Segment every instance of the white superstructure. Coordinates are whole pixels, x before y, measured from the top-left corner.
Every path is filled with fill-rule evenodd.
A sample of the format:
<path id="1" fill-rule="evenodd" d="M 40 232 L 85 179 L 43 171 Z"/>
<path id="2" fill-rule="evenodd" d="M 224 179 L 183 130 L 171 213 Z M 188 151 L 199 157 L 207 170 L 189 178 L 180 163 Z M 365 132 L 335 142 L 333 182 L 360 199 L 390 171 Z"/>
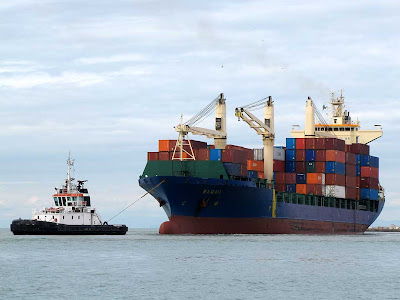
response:
<path id="1" fill-rule="evenodd" d="M 39 210 L 33 210 L 32 219 L 35 220 L 51 222 L 70 225 L 101 225 L 102 221 L 95 208 L 91 208 L 91 200 L 87 190 L 84 186 L 85 180 L 78 180 L 76 185 L 72 176 L 74 164 L 74 159 L 73 161 L 69 155 L 67 162 L 67 177 L 64 184 L 59 188 L 55 188 L 56 192 L 53 196 L 54 206 L 53 206 Z"/>

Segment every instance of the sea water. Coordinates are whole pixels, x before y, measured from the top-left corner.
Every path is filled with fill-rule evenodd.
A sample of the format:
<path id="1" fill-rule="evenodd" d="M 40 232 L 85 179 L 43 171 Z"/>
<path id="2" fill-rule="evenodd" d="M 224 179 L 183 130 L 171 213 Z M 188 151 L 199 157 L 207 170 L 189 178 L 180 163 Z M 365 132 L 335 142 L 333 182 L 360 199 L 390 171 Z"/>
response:
<path id="1" fill-rule="evenodd" d="M 144 230 L 132 229 L 124 236 L 15 236 L 7 229 L 0 229 L 0 299 L 400 299 L 400 233 L 367 233 L 363 235 L 333 236 L 307 235 L 159 235 L 157 230 Z"/>

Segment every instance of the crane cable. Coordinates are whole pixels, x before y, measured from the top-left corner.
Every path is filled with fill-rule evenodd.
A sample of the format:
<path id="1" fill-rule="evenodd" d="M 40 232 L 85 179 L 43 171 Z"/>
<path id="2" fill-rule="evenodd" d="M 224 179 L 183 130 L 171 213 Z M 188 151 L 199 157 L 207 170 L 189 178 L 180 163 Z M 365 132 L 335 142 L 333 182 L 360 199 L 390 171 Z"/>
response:
<path id="1" fill-rule="evenodd" d="M 320 123 L 325 126 L 328 126 L 328 124 L 323 117 L 323 115 L 321 113 L 317 108 L 314 102 L 315 101 L 312 101 L 313 109 L 314 107 L 315 114 L 317 117 Z M 331 133 L 335 136 L 337 135 L 333 132 L 335 131 L 330 131 L 330 133 Z"/>
<path id="2" fill-rule="evenodd" d="M 247 110 L 249 111 L 257 109 L 264 105 L 269 99 L 269 97 L 265 97 L 265 98 L 259 100 L 244 106 L 242 108 Z"/>
<path id="3" fill-rule="evenodd" d="M 192 126 L 200 122 L 210 115 L 215 108 L 219 100 L 220 96 L 220 95 L 216 98 L 210 103 L 202 110 L 190 119 L 184 123 L 185 125 Z"/>
<path id="4" fill-rule="evenodd" d="M 133 205 L 148 194 L 152 192 L 152 191 L 158 187 L 163 183 L 165 182 L 165 179 L 164 179 L 154 187 L 148 191 L 143 195 L 132 203 L 115 215 L 106 222 L 102 223 L 104 224 L 104 223 L 108 224 L 108 222 L 109 222 L 123 212 Z"/>

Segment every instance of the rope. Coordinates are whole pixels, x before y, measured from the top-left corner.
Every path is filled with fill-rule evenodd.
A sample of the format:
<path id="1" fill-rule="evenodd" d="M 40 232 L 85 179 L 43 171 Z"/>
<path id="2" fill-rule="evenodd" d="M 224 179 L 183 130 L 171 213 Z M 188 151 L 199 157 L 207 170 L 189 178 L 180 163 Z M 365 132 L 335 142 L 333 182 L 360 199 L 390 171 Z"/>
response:
<path id="1" fill-rule="evenodd" d="M 219 96 L 216 98 L 210 103 L 202 110 L 186 122 L 184 124 L 189 126 L 193 126 L 198 123 L 200 122 L 210 115 L 215 108 L 219 100 L 220 96 Z"/>
<path id="2" fill-rule="evenodd" d="M 148 191 L 143 195 L 128 206 L 108 220 L 108 222 L 104 222 L 104 223 L 108 223 L 109 222 L 116 217 L 133 205 L 148 194 L 158 187 L 163 183 L 165 182 L 165 179 L 162 180 L 162 181 L 150 190 Z"/>
<path id="3" fill-rule="evenodd" d="M 264 97 L 266 98 L 261 99 L 250 104 L 246 105 L 241 108 L 243 108 L 249 111 L 257 109 L 260 107 L 265 105 L 265 104 L 269 99 L 269 97 Z"/>

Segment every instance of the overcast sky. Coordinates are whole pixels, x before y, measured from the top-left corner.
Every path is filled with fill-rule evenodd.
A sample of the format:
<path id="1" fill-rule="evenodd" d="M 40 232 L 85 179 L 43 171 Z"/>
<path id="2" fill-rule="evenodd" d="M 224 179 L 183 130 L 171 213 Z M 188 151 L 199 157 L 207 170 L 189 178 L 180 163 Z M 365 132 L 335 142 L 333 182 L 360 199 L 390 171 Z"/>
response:
<path id="1" fill-rule="evenodd" d="M 105 221 L 145 193 L 136 183 L 146 164 L 147 151 L 157 151 L 159 139 L 176 139 L 173 126 L 178 124 L 181 112 L 185 119 L 198 112 L 221 92 L 226 95 L 228 119 L 228 143 L 251 147 L 262 147 L 262 140 L 234 116 L 234 108 L 271 95 L 275 102 L 276 145 L 283 145 L 294 123 L 304 126 L 305 101 L 309 95 L 320 108 L 329 101 L 330 93 L 343 89 L 353 119 L 360 118 L 362 129 L 371 129 L 376 123 L 383 126 L 384 136 L 371 144 L 371 153 L 380 157 L 380 181 L 386 190 L 387 200 L 385 208 L 375 225 L 397 222 L 400 226 L 400 193 L 398 189 L 400 161 L 399 151 L 400 109 L 400 63 L 399 52 L 400 4 L 396 1 L 254 1 L 91 1 L 16 0 L 0 2 L 0 227 L 7 227 L 15 217 L 30 218 L 32 209 L 51 205 L 51 196 L 55 187 L 62 183 L 66 174 L 66 161 L 69 149 L 76 160 L 76 178 L 89 180 L 87 185 L 92 196 L 92 202 Z M 147 196 L 113 221 L 133 227 L 157 227 L 167 218 L 155 199 Z"/>

